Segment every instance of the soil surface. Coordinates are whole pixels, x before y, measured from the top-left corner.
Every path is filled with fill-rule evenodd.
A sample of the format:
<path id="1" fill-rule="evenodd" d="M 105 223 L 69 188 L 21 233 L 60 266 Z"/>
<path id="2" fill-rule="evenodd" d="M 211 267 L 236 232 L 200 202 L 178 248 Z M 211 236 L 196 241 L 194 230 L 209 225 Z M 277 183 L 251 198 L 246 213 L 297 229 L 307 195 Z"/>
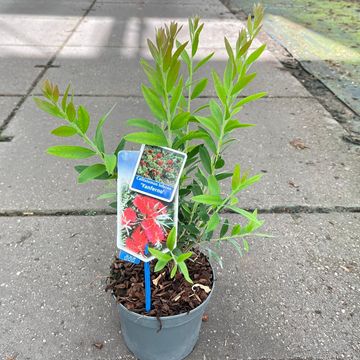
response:
<path id="1" fill-rule="evenodd" d="M 106 291 L 111 290 L 115 296 L 117 301 L 131 311 L 141 314 L 155 317 L 176 315 L 188 312 L 200 305 L 207 298 L 214 281 L 212 269 L 206 256 L 201 253 L 194 253 L 192 257 L 186 261 L 191 279 L 193 280 L 193 284 L 188 283 L 181 274 L 177 273 L 174 279 L 170 279 L 170 270 L 167 266 L 162 271 L 155 273 L 154 270 L 155 260 L 151 264 L 152 300 L 152 309 L 148 314 L 145 310 L 144 269 L 143 263 L 137 265 L 115 258 L 112 264 L 107 286 Z"/>

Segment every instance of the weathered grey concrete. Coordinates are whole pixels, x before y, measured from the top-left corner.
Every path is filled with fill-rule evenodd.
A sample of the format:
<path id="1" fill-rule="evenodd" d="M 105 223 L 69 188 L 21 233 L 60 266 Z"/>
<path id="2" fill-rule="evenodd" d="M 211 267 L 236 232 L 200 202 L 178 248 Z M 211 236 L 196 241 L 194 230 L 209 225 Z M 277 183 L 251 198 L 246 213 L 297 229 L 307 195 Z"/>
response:
<path id="1" fill-rule="evenodd" d="M 79 0 L 75 2 L 71 0 L 64 0 L 60 1 L 56 0 L 35 0 L 31 1 L 23 0 L 2 0 L 0 3 L 0 14 L 5 15 L 17 15 L 15 16 L 23 15 L 46 16 L 54 16 L 59 17 L 66 16 L 79 16 L 83 15 L 84 11 L 88 8 L 92 1 L 93 0 Z"/>
<path id="2" fill-rule="evenodd" d="M 359 186 L 354 180 L 360 172 L 359 157 L 341 137 L 345 132 L 316 101 L 309 99 L 264 99 L 255 104 L 249 104 L 238 116 L 242 121 L 258 124 L 250 129 L 241 129 L 236 132 L 239 141 L 226 156 L 230 171 L 235 163 L 241 163 L 242 169 L 265 173 L 261 181 L 243 192 L 240 196 L 242 206 L 249 207 L 270 208 L 276 206 L 358 206 L 360 202 Z M 45 152 L 47 147 L 57 144 L 82 144 L 79 138 L 62 139 L 51 136 L 50 131 L 60 125 L 61 121 L 50 117 L 35 108 L 30 98 L 13 120 L 4 135 L 15 136 L 13 141 L 5 147 L 0 147 L 0 182 L 4 187 L 4 191 L 0 188 L 2 199 L 1 205 L 2 210 L 29 209 L 72 209 L 105 208 L 106 202 L 95 200 L 105 187 L 103 183 L 77 185 L 73 166 L 87 161 L 74 161 L 50 157 Z M 97 119 L 116 103 L 117 105 L 104 127 L 109 151 L 114 150 L 123 133 L 132 131 L 125 125 L 125 120 L 132 117 L 148 117 L 149 113 L 143 101 L 138 98 L 98 98 L 76 97 L 76 103 L 87 105 L 93 119 Z M 295 148 L 289 143 L 296 138 L 301 139 L 308 148 L 301 150 Z M 20 176 L 18 166 L 26 173 L 26 177 Z M 7 189 L 17 189 L 16 193 Z M 138 148 L 133 143 L 131 148 Z"/>
<path id="3" fill-rule="evenodd" d="M 43 68 L 35 66 L 45 66 L 51 57 L 56 51 L 57 47 L 43 47 L 21 46 L 10 46 L 0 46 L 0 59 L 1 63 L 0 72 L 0 95 L 24 95 L 30 87 L 37 76 L 38 76 Z"/>
<path id="4" fill-rule="evenodd" d="M 206 3 L 200 4 L 189 4 L 179 7 L 176 3 L 158 4 L 134 3 L 125 5 L 121 3 L 96 3 L 91 13 L 82 23 L 69 41 L 68 46 L 80 46 L 143 47 L 147 48 L 146 39 L 154 37 L 154 29 L 174 20 L 184 27 L 177 38 L 182 42 L 188 40 L 188 23 L 187 18 L 196 14 L 201 14 L 201 21 L 205 23 L 199 45 L 201 47 L 223 47 L 223 37 L 227 36 L 229 40 L 235 42 L 238 33 L 236 29 L 240 30 L 242 25 L 230 12 L 222 12 L 223 7 L 219 2 L 215 5 Z"/>
<path id="5" fill-rule="evenodd" d="M 266 230 L 277 237 L 251 241 L 251 252 L 239 260 L 231 248 L 224 246 L 225 269 L 217 271 L 216 291 L 207 311 L 210 320 L 203 325 L 199 343 L 188 360 L 249 359 L 303 359 L 307 358 L 332 360 L 336 358 L 355 359 L 359 356 L 359 316 L 360 296 L 359 279 L 360 247 L 355 234 L 359 232 L 359 216 L 354 214 L 300 215 L 295 219 L 288 215 L 268 215 L 263 217 L 266 221 Z M 115 242 L 115 217 L 3 218 L 1 225 L 1 239 L 0 285 L 1 293 L 0 352 L 3 357 L 17 355 L 17 359 L 62 359 L 134 359 L 128 352 L 121 338 L 117 312 L 109 294 L 104 293 L 104 285 Z M 99 351 L 92 345 L 97 341 L 105 346 Z M 16 259 L 16 266 L 11 262 L 7 259 Z M 231 223 L 237 220 L 230 217 Z"/>
<path id="6" fill-rule="evenodd" d="M 0 121 L 0 127 L 9 115 L 20 99 L 20 97 L 14 97 L 0 97 L 0 106 L 1 110 Z"/>
<path id="7" fill-rule="evenodd" d="M 0 45 L 21 45 L 44 46 L 60 46 L 69 34 L 79 20 L 79 16 L 70 17 L 43 15 L 44 16 L 28 15 L 18 15 L 15 17 L 11 14 L 0 15 Z"/>
<path id="8" fill-rule="evenodd" d="M 140 57 L 146 57 L 147 52 L 145 49 L 129 48 L 80 47 L 65 47 L 60 53 L 54 64 L 61 67 L 49 69 L 46 76 L 63 87 L 70 78 L 76 86 L 78 94 L 87 95 L 99 94 L 104 95 L 141 95 L 140 84 L 147 80 L 139 65 Z M 268 51 L 252 69 L 258 73 L 258 77 L 244 92 L 245 96 L 255 92 L 266 91 L 272 96 L 294 97 L 299 96 L 309 96 L 309 94 L 281 65 Z M 225 49 L 219 55 L 220 59 L 209 62 L 207 66 L 200 70 L 198 76 L 212 68 L 216 69 L 220 74 L 225 65 L 224 60 Z M 215 95 L 215 91 L 210 88 L 203 95 Z M 205 53 L 211 53 L 211 49 Z"/>

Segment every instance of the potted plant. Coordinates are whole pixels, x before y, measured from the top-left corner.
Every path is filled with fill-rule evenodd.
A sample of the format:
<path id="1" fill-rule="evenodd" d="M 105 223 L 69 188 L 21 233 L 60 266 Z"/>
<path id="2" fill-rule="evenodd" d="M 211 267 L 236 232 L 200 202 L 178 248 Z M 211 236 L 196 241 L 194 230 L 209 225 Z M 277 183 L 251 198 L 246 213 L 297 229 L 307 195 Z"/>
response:
<path id="1" fill-rule="evenodd" d="M 149 119 L 133 118 L 126 121 L 130 126 L 139 127 L 141 131 L 125 135 L 113 152 L 105 152 L 103 126 L 110 112 L 99 119 L 93 138 L 88 135 L 90 116 L 84 105 L 75 106 L 73 97 L 69 97 L 70 85 L 60 99 L 59 87 L 46 80 L 42 89 L 45 99 L 34 98 L 38 107 L 53 116 L 65 120 L 66 124 L 55 129 L 51 132 L 58 137 L 80 136 L 87 146 L 59 145 L 46 149 L 49 154 L 65 158 L 77 159 L 98 158 L 95 164 L 74 166 L 79 173 L 78 182 L 83 183 L 93 180 L 106 180 L 112 182 L 118 178 L 117 167 L 117 154 L 129 142 L 171 148 L 186 153 L 187 159 L 179 184 L 178 225 L 161 237 L 170 252 L 165 253 L 149 247 L 150 254 L 158 260 L 151 263 L 152 297 L 153 307 L 149 312 L 145 312 L 144 274 L 142 265 L 137 265 L 115 258 L 112 264 L 108 287 L 118 301 L 123 335 L 130 350 L 140 359 L 183 359 L 191 352 L 198 338 L 202 316 L 214 286 L 214 275 L 209 260 L 213 259 L 222 265 L 218 249 L 223 242 L 229 242 L 240 255 L 250 249 L 246 236 L 263 236 L 256 231 L 264 224 L 257 216 L 257 211 L 249 212 L 237 206 L 239 193 L 260 179 L 260 175 L 251 176 L 246 172 L 242 172 L 238 163 L 230 172 L 226 167 L 223 153 L 236 139 L 232 136 L 235 130 L 253 125 L 240 122 L 236 117 L 245 104 L 263 97 L 266 93 L 262 92 L 241 98 L 242 91 L 257 75 L 248 71 L 265 49 L 263 45 L 254 50 L 251 46 L 260 30 L 263 17 L 263 8 L 257 4 L 254 8 L 253 17 L 249 16 L 246 27 L 240 31 L 234 47 L 225 37 L 227 60 L 222 77 L 215 70 L 211 71 L 212 82 L 216 93 L 216 99 L 203 99 L 201 106 L 197 100 L 208 85 L 208 78 L 197 76 L 215 53 L 210 54 L 198 61 L 197 56 L 199 40 L 204 26 L 196 16 L 188 21 L 190 39 L 182 44 L 176 39 L 181 28 L 174 22 L 156 30 L 155 41 L 147 40 L 153 62 L 141 60 L 142 67 L 149 81 L 148 85 L 142 85 L 143 97 L 150 110 Z M 154 231 L 158 231 L 158 216 L 165 214 L 153 210 L 159 208 L 159 203 L 139 196 L 135 207 L 122 214 L 128 222 L 136 222 L 136 216 L 151 217 Z M 139 225 L 129 241 L 147 242 L 146 235 Z M 224 210 L 239 214 L 240 222 L 232 225 L 222 215 Z M 163 160 L 150 156 L 153 168 L 162 169 L 167 166 Z M 107 193 L 99 197 L 110 200 L 110 205 L 116 208 L 115 193 Z"/>

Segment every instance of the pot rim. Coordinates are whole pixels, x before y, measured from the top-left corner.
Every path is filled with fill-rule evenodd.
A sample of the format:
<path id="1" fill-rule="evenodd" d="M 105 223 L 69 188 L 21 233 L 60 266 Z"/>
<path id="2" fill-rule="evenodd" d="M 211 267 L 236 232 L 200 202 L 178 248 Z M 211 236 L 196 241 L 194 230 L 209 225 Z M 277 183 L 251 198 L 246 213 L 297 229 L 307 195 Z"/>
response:
<path id="1" fill-rule="evenodd" d="M 150 321 L 152 320 L 157 322 L 159 318 L 161 321 L 168 320 L 176 319 L 181 317 L 184 316 L 192 314 L 197 311 L 208 303 L 214 290 L 216 281 L 214 269 L 210 261 L 209 262 L 212 271 L 213 279 L 211 290 L 206 299 L 206 300 L 196 307 L 188 312 L 184 312 L 179 314 L 167 316 L 161 316 L 158 318 L 154 316 L 142 315 L 127 309 L 124 305 L 117 301 L 114 294 L 112 292 L 112 295 L 115 301 L 116 301 L 116 305 L 119 306 L 126 312 L 133 316 L 137 317 L 138 319 L 143 318 L 144 318 Z"/>

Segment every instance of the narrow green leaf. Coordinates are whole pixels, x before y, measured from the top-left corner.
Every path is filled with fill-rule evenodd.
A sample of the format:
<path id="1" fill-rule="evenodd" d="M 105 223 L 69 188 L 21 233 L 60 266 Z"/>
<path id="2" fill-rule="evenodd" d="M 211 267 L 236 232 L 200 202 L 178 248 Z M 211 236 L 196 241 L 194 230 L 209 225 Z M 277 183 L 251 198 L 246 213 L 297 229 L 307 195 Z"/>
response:
<path id="1" fill-rule="evenodd" d="M 81 172 L 78 178 L 78 182 L 81 183 L 85 183 L 101 175 L 105 172 L 106 172 L 106 168 L 105 168 L 104 164 L 95 164 L 88 167 Z"/>
<path id="2" fill-rule="evenodd" d="M 218 181 L 231 177 L 234 174 L 230 172 L 222 172 L 224 173 L 220 173 L 215 176 Z"/>
<path id="3" fill-rule="evenodd" d="M 175 262 L 171 271 L 170 276 L 171 279 L 175 277 L 177 270 L 178 266 Z"/>
<path id="4" fill-rule="evenodd" d="M 235 66 L 235 59 L 233 51 L 231 46 L 227 38 L 225 37 L 224 36 L 224 41 L 226 50 L 231 61 Z"/>
<path id="5" fill-rule="evenodd" d="M 159 54 L 156 48 L 156 47 L 151 40 L 147 39 L 147 41 L 148 47 L 151 53 L 152 57 L 156 60 L 158 60 L 159 56 Z"/>
<path id="6" fill-rule="evenodd" d="M 214 213 L 210 218 L 208 223 L 207 225 L 206 232 L 214 231 L 216 229 L 220 222 L 220 215 L 219 217 L 218 213 Z"/>
<path id="7" fill-rule="evenodd" d="M 174 226 L 170 231 L 167 238 L 166 243 L 167 248 L 171 251 L 173 251 L 175 249 L 176 245 L 176 229 Z"/>
<path id="8" fill-rule="evenodd" d="M 194 283 L 193 282 L 189 275 L 188 269 L 185 262 L 180 262 L 179 261 L 178 266 L 186 281 L 190 283 Z"/>
<path id="9" fill-rule="evenodd" d="M 116 155 L 112 154 L 104 154 L 104 159 L 106 170 L 109 175 L 112 175 L 114 172 L 115 166 L 116 168 L 117 159 Z"/>
<path id="10" fill-rule="evenodd" d="M 218 262 L 218 263 L 222 269 L 223 267 L 223 263 L 221 258 L 216 252 L 209 248 L 206 248 L 207 251 L 209 255 L 210 260 L 211 258 Z"/>
<path id="11" fill-rule="evenodd" d="M 172 97 L 170 103 L 170 110 L 171 114 L 174 114 L 178 105 L 182 94 L 183 88 L 183 81 L 182 77 L 181 77 L 178 83 L 173 92 Z"/>
<path id="12" fill-rule="evenodd" d="M 153 123 L 148 120 L 141 118 L 135 118 L 127 120 L 127 124 L 131 126 L 138 127 L 142 128 L 152 133 L 155 133 L 163 135 L 163 130 L 157 125 Z"/>
<path id="13" fill-rule="evenodd" d="M 141 87 L 144 98 L 151 112 L 158 120 L 162 121 L 167 118 L 166 117 L 166 113 L 160 100 L 157 94 L 152 90 L 144 85 L 141 86 Z"/>
<path id="14" fill-rule="evenodd" d="M 116 210 L 117 208 L 117 202 L 116 201 L 111 203 L 108 205 Z"/>
<path id="15" fill-rule="evenodd" d="M 187 141 L 195 139 L 204 139 L 209 136 L 208 135 L 202 131 L 190 131 L 190 132 L 181 138 L 176 141 L 174 145 L 174 149 L 176 149 L 180 147 L 181 145 Z"/>
<path id="16" fill-rule="evenodd" d="M 220 169 L 220 168 L 224 167 L 225 163 L 225 162 L 222 157 L 219 157 L 216 162 L 215 165 L 215 169 Z"/>
<path id="17" fill-rule="evenodd" d="M 74 166 L 75 170 L 80 174 L 82 171 L 88 167 L 90 166 L 87 165 L 78 165 Z"/>
<path id="18" fill-rule="evenodd" d="M 51 135 L 52 134 L 59 137 L 70 137 L 76 134 L 77 133 L 75 129 L 73 127 L 69 126 L 61 126 L 51 131 Z"/>
<path id="19" fill-rule="evenodd" d="M 192 71 L 196 72 L 200 67 L 204 65 L 212 58 L 215 53 L 213 52 L 211 53 L 207 56 L 198 62 L 194 68 L 194 70 Z"/>
<path id="20" fill-rule="evenodd" d="M 216 195 L 199 195 L 192 197 L 192 200 L 203 204 L 212 205 L 220 205 L 223 203 L 223 199 L 220 196 Z"/>
<path id="21" fill-rule="evenodd" d="M 141 59 L 140 61 L 141 67 L 142 65 L 143 70 L 147 76 L 149 81 L 154 88 L 154 89 L 157 93 L 162 94 L 163 90 L 162 86 L 162 82 L 160 77 L 157 71 L 153 68 L 143 59 Z"/>
<path id="22" fill-rule="evenodd" d="M 204 168 L 210 175 L 212 171 L 211 163 L 211 159 L 209 154 L 205 146 L 202 146 L 199 151 L 201 161 Z"/>
<path id="23" fill-rule="evenodd" d="M 249 252 L 250 248 L 248 241 L 245 239 L 243 239 L 243 243 L 245 252 Z"/>
<path id="24" fill-rule="evenodd" d="M 230 238 L 228 241 L 231 243 L 239 254 L 240 256 L 244 256 L 243 255 L 241 247 L 235 239 Z"/>
<path id="25" fill-rule="evenodd" d="M 241 128 L 252 127 L 256 125 L 254 124 L 245 123 L 241 123 L 237 120 L 228 120 L 225 126 L 224 131 L 225 133 L 229 133 L 234 130 L 238 128 Z"/>
<path id="26" fill-rule="evenodd" d="M 249 102 L 254 101 L 263 97 L 267 95 L 267 93 L 265 92 L 260 92 L 246 97 L 238 102 L 234 107 L 235 108 L 241 107 L 242 106 Z"/>
<path id="27" fill-rule="evenodd" d="M 173 88 L 178 78 L 179 73 L 181 65 L 181 63 L 180 61 L 176 61 L 170 68 L 167 77 L 166 84 L 166 88 L 169 93 Z"/>
<path id="28" fill-rule="evenodd" d="M 246 60 L 246 66 L 248 67 L 258 59 L 261 55 L 265 49 L 266 48 L 266 44 L 264 44 L 261 46 L 249 55 L 249 56 Z"/>
<path id="29" fill-rule="evenodd" d="M 107 120 L 109 116 L 115 107 L 116 105 L 115 103 L 110 110 L 104 115 L 101 117 L 97 125 L 95 135 L 95 143 L 97 147 L 100 152 L 105 152 L 105 148 L 104 143 L 102 129 L 106 120 Z"/>
<path id="30" fill-rule="evenodd" d="M 62 109 L 65 113 L 67 106 L 67 102 L 68 94 L 71 86 L 69 83 L 64 93 L 61 104 L 62 108 Z"/>
<path id="31" fill-rule="evenodd" d="M 52 97 L 53 95 L 53 100 L 56 104 L 58 102 L 59 96 L 59 89 L 57 85 L 54 86 Z"/>
<path id="32" fill-rule="evenodd" d="M 186 41 L 186 42 L 178 46 L 176 51 L 174 53 L 172 57 L 172 65 L 174 65 L 177 60 L 182 54 L 188 43 L 188 41 Z"/>
<path id="33" fill-rule="evenodd" d="M 227 62 L 223 76 L 223 82 L 225 89 L 226 93 L 230 92 L 229 91 L 229 89 L 232 83 L 233 78 L 234 68 L 233 62 L 232 62 L 230 58 Z"/>
<path id="34" fill-rule="evenodd" d="M 157 272 L 161 271 L 167 264 L 169 262 L 165 261 L 158 260 L 155 266 L 154 271 Z"/>
<path id="35" fill-rule="evenodd" d="M 215 176 L 214 175 L 210 175 L 209 177 L 208 175 L 207 181 L 208 187 L 211 195 L 219 195 L 220 193 L 220 186 Z"/>
<path id="36" fill-rule="evenodd" d="M 205 104 L 199 107 L 193 111 L 193 114 L 195 114 L 201 111 L 202 110 L 203 110 L 209 107 L 209 105 L 207 104 Z"/>
<path id="37" fill-rule="evenodd" d="M 225 220 L 221 228 L 220 233 L 220 238 L 224 237 L 226 234 L 229 228 L 229 223 L 228 219 L 225 219 Z"/>
<path id="38" fill-rule="evenodd" d="M 205 129 L 199 126 L 197 130 L 205 136 L 201 137 L 204 141 L 208 147 L 211 152 L 216 153 L 217 149 L 217 146 L 214 141 L 210 133 Z"/>
<path id="39" fill-rule="evenodd" d="M 117 155 L 119 151 L 123 150 L 125 146 L 126 142 L 125 139 L 122 138 L 119 143 L 114 152 L 115 155 Z"/>
<path id="40" fill-rule="evenodd" d="M 214 84 L 215 89 L 218 97 L 225 106 L 226 102 L 226 94 L 225 90 L 217 73 L 213 70 L 212 72 L 212 76 Z"/>
<path id="41" fill-rule="evenodd" d="M 76 118 L 76 110 L 74 105 L 72 101 L 68 104 L 66 111 L 67 116 L 69 121 L 72 122 L 74 122 Z"/>
<path id="42" fill-rule="evenodd" d="M 218 123 L 211 117 L 195 116 L 196 120 L 202 125 L 206 127 L 208 129 L 218 138 L 220 137 L 220 129 Z"/>
<path id="43" fill-rule="evenodd" d="M 181 57 L 183 61 L 184 61 L 188 68 L 190 67 L 191 63 L 191 61 L 188 53 L 186 49 L 184 49 L 181 54 Z"/>
<path id="44" fill-rule="evenodd" d="M 239 224 L 237 224 L 233 226 L 231 233 L 232 236 L 237 235 L 239 235 L 241 232 L 241 225 Z"/>
<path id="45" fill-rule="evenodd" d="M 194 36 L 192 43 L 192 55 L 193 57 L 196 53 L 198 48 L 199 41 L 199 37 L 204 25 L 205 24 L 201 24 L 195 33 Z"/>
<path id="46" fill-rule="evenodd" d="M 143 132 L 139 132 L 137 133 L 132 133 L 124 136 L 124 140 L 131 142 L 156 146 L 168 146 L 167 140 L 164 136 L 157 134 Z"/>
<path id="47" fill-rule="evenodd" d="M 190 116 L 191 114 L 187 112 L 181 112 L 183 113 L 179 113 L 173 120 L 170 127 L 171 130 L 177 130 L 182 128 L 186 126 L 190 118 Z"/>
<path id="48" fill-rule="evenodd" d="M 95 155 L 96 154 L 94 151 L 87 148 L 82 147 L 78 146 L 69 146 L 63 145 L 65 146 L 54 146 L 47 149 L 47 153 L 48 153 L 55 156 L 72 159 L 81 159 L 88 158 Z"/>
<path id="49" fill-rule="evenodd" d="M 153 248 L 149 247 L 148 249 L 151 255 L 152 255 L 159 260 L 167 263 L 168 262 L 173 258 L 168 254 L 162 252 Z"/>
<path id="50" fill-rule="evenodd" d="M 79 128 L 84 134 L 87 132 L 89 125 L 90 121 L 90 117 L 88 112 L 86 108 L 84 106 L 80 105 L 78 108 L 78 116 L 76 124 L 77 124 Z"/>
<path id="51" fill-rule="evenodd" d="M 108 199 L 116 197 L 116 193 L 105 193 L 100 195 L 96 198 L 99 200 L 106 199 Z"/>
<path id="52" fill-rule="evenodd" d="M 257 218 L 256 214 L 254 214 L 243 209 L 236 207 L 232 206 L 227 207 L 227 208 L 241 215 L 247 219 L 257 224 L 261 223 L 261 221 Z"/>
<path id="53" fill-rule="evenodd" d="M 186 252 L 188 253 L 184 253 L 178 256 L 176 259 L 177 262 L 183 262 L 188 259 L 193 255 L 193 252 Z"/>
<path id="54" fill-rule="evenodd" d="M 251 39 L 245 43 L 240 49 L 236 56 L 238 59 L 246 53 L 247 53 L 247 52 L 250 47 L 252 43 L 252 40 Z"/>
<path id="55" fill-rule="evenodd" d="M 35 97 L 34 100 L 38 108 L 51 115 L 59 118 L 63 118 L 64 116 L 64 115 L 60 109 L 55 105 L 51 103 Z"/>
<path id="56" fill-rule="evenodd" d="M 192 92 L 191 96 L 191 100 L 192 100 L 198 97 L 204 90 L 207 84 L 208 80 L 207 78 L 203 78 L 197 83 Z"/>
<path id="57" fill-rule="evenodd" d="M 221 109 L 219 105 L 216 101 L 212 100 L 210 100 L 209 103 L 211 113 L 214 118 L 217 122 L 219 124 L 221 124 L 223 120 L 223 114 Z"/>
<path id="58" fill-rule="evenodd" d="M 234 168 L 232 179 L 232 184 L 231 184 L 233 192 L 239 186 L 241 178 L 240 177 L 240 165 L 238 164 L 236 164 Z"/>
<path id="59" fill-rule="evenodd" d="M 240 78 L 233 88 L 231 95 L 236 95 L 252 81 L 256 77 L 256 73 L 252 73 L 252 74 L 245 75 L 244 77 Z"/>

